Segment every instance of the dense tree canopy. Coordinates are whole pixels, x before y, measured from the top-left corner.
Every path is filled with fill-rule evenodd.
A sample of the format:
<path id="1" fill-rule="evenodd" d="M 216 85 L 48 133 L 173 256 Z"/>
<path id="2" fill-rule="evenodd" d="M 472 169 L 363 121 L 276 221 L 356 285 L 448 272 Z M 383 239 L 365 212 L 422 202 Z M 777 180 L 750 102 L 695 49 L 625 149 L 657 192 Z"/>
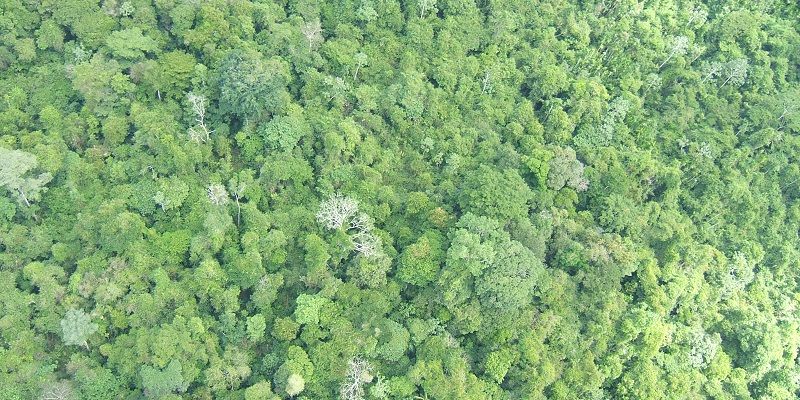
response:
<path id="1" fill-rule="evenodd" d="M 403 399 L 796 399 L 800 394 L 800 9 L 794 1 L 355 0 L 351 1 L 185 0 L 4 0 L 0 9 L 0 399 Z"/>

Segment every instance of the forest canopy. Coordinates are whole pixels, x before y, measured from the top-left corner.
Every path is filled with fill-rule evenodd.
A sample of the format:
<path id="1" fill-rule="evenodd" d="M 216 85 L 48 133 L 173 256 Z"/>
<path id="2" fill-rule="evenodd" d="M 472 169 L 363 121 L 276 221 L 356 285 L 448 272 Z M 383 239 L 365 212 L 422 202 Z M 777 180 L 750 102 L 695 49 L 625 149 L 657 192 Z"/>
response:
<path id="1" fill-rule="evenodd" d="M 291 399 L 509 399 L 797 399 L 800 388 L 800 5 L 790 0 L 697 1 L 685 0 L 4 0 L 0 8 L 0 399 L 229 399 L 234 400 Z"/>

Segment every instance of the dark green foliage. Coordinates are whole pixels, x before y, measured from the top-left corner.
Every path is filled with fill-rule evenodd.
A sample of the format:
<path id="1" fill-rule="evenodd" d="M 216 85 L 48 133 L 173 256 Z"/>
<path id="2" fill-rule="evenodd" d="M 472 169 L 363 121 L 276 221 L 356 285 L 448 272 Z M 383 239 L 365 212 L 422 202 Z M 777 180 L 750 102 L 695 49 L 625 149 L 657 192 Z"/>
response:
<path id="1" fill-rule="evenodd" d="M 278 58 L 266 59 L 256 52 L 248 50 L 233 50 L 227 54 L 220 64 L 219 71 L 220 111 L 231 114 L 240 118 L 258 118 L 263 112 L 274 113 L 284 110 L 289 100 L 289 96 L 285 89 L 290 80 L 290 76 L 286 62 Z"/>

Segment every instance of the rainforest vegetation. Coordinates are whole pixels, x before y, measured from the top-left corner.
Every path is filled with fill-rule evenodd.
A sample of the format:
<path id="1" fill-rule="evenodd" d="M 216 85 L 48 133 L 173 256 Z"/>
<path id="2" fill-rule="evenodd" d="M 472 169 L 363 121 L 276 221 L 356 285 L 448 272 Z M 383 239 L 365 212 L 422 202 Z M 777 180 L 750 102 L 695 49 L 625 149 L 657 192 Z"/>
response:
<path id="1" fill-rule="evenodd" d="M 797 399 L 800 389 L 800 8 L 793 0 L 5 0 L 0 2 L 0 399 L 116 400 L 151 399 L 311 400 L 656 399 Z"/>

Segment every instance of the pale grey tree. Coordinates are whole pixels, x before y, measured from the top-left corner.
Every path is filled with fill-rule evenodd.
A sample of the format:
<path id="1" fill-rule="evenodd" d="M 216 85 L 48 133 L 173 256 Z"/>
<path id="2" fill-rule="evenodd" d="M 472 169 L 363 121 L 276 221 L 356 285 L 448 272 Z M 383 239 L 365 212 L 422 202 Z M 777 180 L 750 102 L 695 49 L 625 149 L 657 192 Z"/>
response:
<path id="1" fill-rule="evenodd" d="M 345 380 L 340 388 L 340 398 L 343 400 L 363 400 L 365 395 L 364 385 L 371 382 L 373 378 L 372 372 L 373 368 L 367 361 L 359 357 L 354 357 L 349 362 Z"/>
<path id="2" fill-rule="evenodd" d="M 705 331 L 702 327 L 698 326 L 693 328 L 690 334 L 691 347 L 688 357 L 690 365 L 695 368 L 702 368 L 706 366 L 712 361 L 718 350 L 721 343 L 721 339 L 719 333 L 710 334 Z"/>
<path id="3" fill-rule="evenodd" d="M 481 81 L 482 93 L 491 93 L 493 90 L 492 82 L 491 71 L 487 69 L 484 74 L 484 76 Z"/>
<path id="4" fill-rule="evenodd" d="M 363 52 L 359 52 L 355 54 L 354 59 L 354 60 L 356 64 L 353 80 L 357 80 L 358 73 L 361 68 L 367 65 L 368 60 L 368 56 L 364 53 Z"/>
<path id="5" fill-rule="evenodd" d="M 748 284 L 752 282 L 755 278 L 755 274 L 753 270 L 753 264 L 748 260 L 744 254 L 740 252 L 736 252 L 728 263 L 726 272 L 721 277 L 721 298 L 727 299 L 744 290 Z"/>
<path id="6" fill-rule="evenodd" d="M 32 201 L 38 200 L 41 194 L 46 190 L 45 186 L 53 177 L 47 172 L 36 175 L 31 173 L 38 165 L 35 155 L 19 150 L 11 150 L 0 148 L 0 187 L 4 187 L 15 195 L 20 203 L 30 207 Z"/>
<path id="7" fill-rule="evenodd" d="M 369 392 L 371 396 L 377 399 L 389 399 L 390 388 L 385 379 L 382 375 L 378 375 L 376 380 L 370 389 Z"/>
<path id="8" fill-rule="evenodd" d="M 706 64 L 703 68 L 703 78 L 701 83 L 709 82 L 713 82 L 717 78 L 724 68 L 724 64 L 717 61 Z"/>
<path id="9" fill-rule="evenodd" d="M 319 210 L 316 215 L 317 221 L 323 225 L 326 229 L 344 229 L 350 236 L 354 251 L 365 257 L 369 258 L 373 260 L 384 254 L 382 251 L 382 242 L 380 238 L 372 233 L 374 226 L 372 219 L 365 213 L 359 211 L 358 203 L 354 199 L 336 194 L 321 203 Z"/>
<path id="10" fill-rule="evenodd" d="M 70 309 L 60 322 L 64 343 L 70 345 L 84 346 L 88 350 L 88 337 L 98 330 L 98 325 L 91 322 L 90 316 L 80 309 Z"/>
<path id="11" fill-rule="evenodd" d="M 777 119 L 778 125 L 777 131 L 781 131 L 788 127 L 791 129 L 797 129 L 800 125 L 800 90 L 792 90 L 782 95 L 779 101 L 779 108 L 781 112 Z"/>
<path id="12" fill-rule="evenodd" d="M 688 49 L 689 43 L 688 37 L 680 35 L 672 38 L 672 42 L 669 55 L 659 66 L 658 69 L 660 69 L 675 56 L 680 56 L 685 55 Z"/>
<path id="13" fill-rule="evenodd" d="M 358 215 L 358 204 L 354 199 L 337 194 L 335 194 L 320 204 L 319 210 L 316 215 L 317 220 L 327 229 L 340 229 L 345 223 Z"/>
<path id="14" fill-rule="evenodd" d="M 205 142 L 210 140 L 210 136 L 213 131 L 209 129 L 205 122 L 206 109 L 207 105 L 207 100 L 205 96 L 201 94 L 199 95 L 192 92 L 187 93 L 187 99 L 192 110 L 195 116 L 195 126 L 190 127 L 188 132 L 190 139 L 196 142 Z"/>
<path id="15" fill-rule="evenodd" d="M 698 153 L 699 155 L 708 159 L 713 159 L 714 155 L 711 146 L 706 142 L 702 142 L 698 148 Z"/>
<path id="16" fill-rule="evenodd" d="M 422 19 L 428 12 L 433 10 L 436 5 L 436 0 L 418 0 L 418 5 L 420 12 L 420 18 Z"/>
<path id="17" fill-rule="evenodd" d="M 323 82 L 326 88 L 323 93 L 324 93 L 329 101 L 336 99 L 339 100 L 345 99 L 347 95 L 351 88 L 345 80 L 340 77 L 326 76 L 323 78 Z"/>
<path id="18" fill-rule="evenodd" d="M 237 208 L 237 226 L 241 225 L 240 224 L 241 214 L 241 205 L 240 201 L 244 194 L 244 192 L 247 187 L 247 183 L 237 179 L 231 179 L 229 183 L 229 188 L 231 188 L 231 194 L 235 201 Z"/>
<path id="19" fill-rule="evenodd" d="M 577 160 L 575 151 L 569 147 L 559 148 L 554 149 L 554 155 L 550 162 L 550 168 L 548 173 L 547 182 L 547 186 L 554 190 L 559 190 L 565 186 L 571 187 L 577 191 L 584 191 L 588 189 L 589 182 L 584 175 L 584 164 Z"/>
<path id="20" fill-rule="evenodd" d="M 368 258 L 374 258 L 381 254 L 381 246 L 382 244 L 380 238 L 369 232 L 358 232 L 352 236 L 354 248 L 355 251 Z"/>
<path id="21" fill-rule="evenodd" d="M 136 10 L 132 3 L 128 1 L 124 1 L 120 7 L 119 12 L 120 16 L 127 17 L 129 17 L 133 15 Z"/>
<path id="22" fill-rule="evenodd" d="M 222 206 L 227 204 L 229 200 L 229 196 L 227 191 L 223 185 L 219 184 L 210 184 L 207 189 L 207 194 L 211 203 L 218 206 Z"/>
<path id="23" fill-rule="evenodd" d="M 73 391 L 72 386 L 69 381 L 62 380 L 46 385 L 44 388 L 40 397 L 40 400 L 68 400 L 73 399 Z"/>
<path id="24" fill-rule="evenodd" d="M 720 87 L 724 87 L 729 82 L 733 85 L 738 87 L 744 84 L 747 76 L 749 64 L 747 59 L 743 58 L 737 58 L 725 64 L 725 73 L 726 79 Z"/>
<path id="25" fill-rule="evenodd" d="M 304 390 L 305 386 L 305 382 L 304 378 L 300 375 L 295 373 L 288 376 L 285 390 L 290 397 L 295 397 Z"/>
<path id="26" fill-rule="evenodd" d="M 307 41 L 311 49 L 316 49 L 324 42 L 324 38 L 322 34 L 322 29 L 320 19 L 316 19 L 305 23 L 301 29 L 301 33 L 303 34 Z"/>
<path id="27" fill-rule="evenodd" d="M 689 13 L 689 19 L 686 25 L 692 25 L 693 23 L 699 26 L 703 25 L 707 21 L 708 13 L 707 11 L 699 6 L 695 6 Z"/>
<path id="28" fill-rule="evenodd" d="M 167 210 L 172 208 L 172 203 L 163 191 L 157 191 L 153 197 L 154 202 L 158 205 L 159 205 L 162 210 L 166 212 Z"/>
<path id="29" fill-rule="evenodd" d="M 645 90 L 648 91 L 653 90 L 657 90 L 661 89 L 662 83 L 662 79 L 659 74 L 652 73 L 645 76 Z"/>
<path id="30" fill-rule="evenodd" d="M 707 51 L 707 47 L 702 45 L 695 45 L 697 44 L 690 46 L 689 52 L 687 53 L 691 55 L 691 59 L 688 64 L 692 64 L 703 55 Z"/>
<path id="31" fill-rule="evenodd" d="M 80 64 L 86 62 L 91 58 L 92 54 L 91 50 L 86 51 L 82 44 L 79 43 L 74 47 L 73 52 L 73 60 L 74 64 Z"/>
<path id="32" fill-rule="evenodd" d="M 371 218 L 365 213 L 361 212 L 351 219 L 349 223 L 349 229 L 352 229 L 362 233 L 367 233 L 371 231 L 374 227 L 374 223 Z"/>

